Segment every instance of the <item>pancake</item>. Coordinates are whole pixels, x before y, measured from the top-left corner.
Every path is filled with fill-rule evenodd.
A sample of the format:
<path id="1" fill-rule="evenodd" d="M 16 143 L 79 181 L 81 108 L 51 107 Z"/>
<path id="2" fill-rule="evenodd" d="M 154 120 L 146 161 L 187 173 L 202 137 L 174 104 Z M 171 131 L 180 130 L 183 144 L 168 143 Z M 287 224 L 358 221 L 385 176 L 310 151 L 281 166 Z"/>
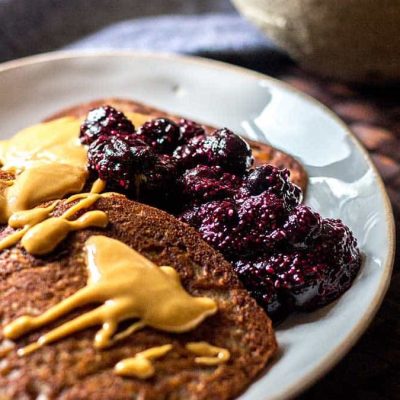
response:
<path id="1" fill-rule="evenodd" d="M 264 143 L 246 139 L 252 149 L 255 160 L 255 166 L 266 164 L 270 164 L 280 168 L 287 168 L 290 172 L 290 177 L 291 181 L 299 186 L 305 194 L 307 186 L 307 174 L 301 163 L 292 156 L 282 151 Z M 45 121 L 48 121 L 67 116 L 84 117 L 90 109 L 106 105 L 110 105 L 123 112 L 127 112 L 142 114 L 148 116 L 148 119 L 162 117 L 167 117 L 177 121 L 180 117 L 136 101 L 114 98 L 110 98 L 77 105 L 60 111 L 48 117 Z M 217 128 L 205 125 L 206 131 L 211 132 Z"/>
<path id="2" fill-rule="evenodd" d="M 104 235 L 118 240 L 135 249 L 158 265 L 170 265 L 176 269 L 186 290 L 194 296 L 205 296 L 217 301 L 218 312 L 204 320 L 198 327 L 186 333 L 174 334 L 148 328 L 136 332 L 109 348 L 100 351 L 93 348 L 93 338 L 98 327 L 90 328 L 43 347 L 23 357 L 17 356 L 16 349 L 34 341 L 42 334 L 66 321 L 91 309 L 86 307 L 77 310 L 58 320 L 16 340 L 16 348 L 6 352 L 7 342 L 1 343 L 0 352 L 4 354 L 0 364 L 0 399 L 117 399 L 229 399 L 241 393 L 254 379 L 276 352 L 277 346 L 271 322 L 267 316 L 242 286 L 229 265 L 220 254 L 205 243 L 196 231 L 163 211 L 129 200 L 120 194 L 99 198 L 93 208 L 107 212 L 110 223 L 106 229 L 89 228 L 71 233 L 54 251 L 46 256 L 35 257 L 25 251 L 19 244 L 0 253 L 0 302 L 2 327 L 24 314 L 38 315 L 73 294 L 86 284 L 87 270 L 84 255 L 84 244 L 91 235 Z M 156 373 L 150 379 L 124 378 L 113 373 L 114 366 L 121 360 L 149 348 L 172 343 L 173 349 L 166 356 L 154 362 Z M 195 363 L 193 354 L 186 349 L 185 343 L 206 341 L 216 346 L 227 348 L 231 356 L 228 362 L 215 366 L 201 366 Z M 66 205 L 64 200 L 54 211 L 55 216 L 61 215 L 71 204 Z"/>

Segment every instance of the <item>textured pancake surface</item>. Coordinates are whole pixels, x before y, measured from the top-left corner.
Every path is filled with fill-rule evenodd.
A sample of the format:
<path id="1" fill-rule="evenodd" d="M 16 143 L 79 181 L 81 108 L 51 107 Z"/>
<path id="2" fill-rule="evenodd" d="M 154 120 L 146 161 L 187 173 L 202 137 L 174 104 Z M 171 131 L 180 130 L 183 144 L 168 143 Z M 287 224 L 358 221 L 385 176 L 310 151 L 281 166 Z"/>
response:
<path id="1" fill-rule="evenodd" d="M 302 189 L 304 194 L 307 187 L 307 174 L 301 163 L 292 156 L 269 145 L 252 140 L 246 139 L 252 149 L 255 160 L 255 166 L 266 164 L 270 164 L 280 168 L 287 168 L 290 172 L 290 178 L 292 182 L 296 184 Z M 179 117 L 150 106 L 135 101 L 115 98 L 97 100 L 89 103 L 80 104 L 61 111 L 48 117 L 46 121 L 58 118 L 68 116 L 84 117 L 90 109 L 106 105 L 110 105 L 123 112 L 132 112 L 150 116 L 149 119 L 163 117 L 167 117 L 177 121 Z M 207 133 L 216 129 L 210 126 L 205 126 Z"/>
<path id="2" fill-rule="evenodd" d="M 94 208 L 108 212 L 110 223 L 106 229 L 89 229 L 72 233 L 53 253 L 43 257 L 34 257 L 26 252 L 18 245 L 0 253 L 0 301 L 2 326 L 24 314 L 38 315 L 84 286 L 87 279 L 84 244 L 91 235 L 100 234 L 118 239 L 139 251 L 158 265 L 170 265 L 176 268 L 186 289 L 193 295 L 212 297 L 218 304 L 218 313 L 207 319 L 193 331 L 183 334 L 171 334 L 147 328 L 132 335 L 109 349 L 100 351 L 93 348 L 94 335 L 99 327 L 88 329 L 44 347 L 20 359 L 13 349 L 0 360 L 0 399 L 94 399 L 98 400 L 153 399 L 226 399 L 234 397 L 244 390 L 276 352 L 277 347 L 271 321 L 241 285 L 229 265 L 220 254 L 205 243 L 195 230 L 162 211 L 129 200 L 117 194 L 99 199 Z M 156 370 L 155 376 L 147 380 L 120 377 L 113 374 L 113 367 L 120 360 L 150 347 L 173 343 L 173 350 L 163 358 L 154 362 Z M 215 367 L 198 366 L 184 346 L 187 342 L 204 340 L 216 346 L 228 348 L 232 358 L 225 364 Z M 55 322 L 16 341 L 17 347 L 25 345 L 56 326 L 91 308 L 79 309 Z M 61 214 L 67 206 L 61 202 L 54 215 Z M 11 229 L 6 227 L 0 235 L 4 235 Z"/>

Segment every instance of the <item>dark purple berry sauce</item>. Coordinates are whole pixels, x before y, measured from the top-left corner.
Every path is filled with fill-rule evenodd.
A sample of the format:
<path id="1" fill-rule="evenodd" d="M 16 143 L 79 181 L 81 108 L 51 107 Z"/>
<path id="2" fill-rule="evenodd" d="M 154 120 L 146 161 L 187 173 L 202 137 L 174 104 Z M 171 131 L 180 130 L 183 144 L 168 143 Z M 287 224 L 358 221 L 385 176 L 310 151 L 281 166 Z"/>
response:
<path id="1" fill-rule="evenodd" d="M 201 204 L 216 199 L 230 197 L 234 196 L 242 181 L 240 177 L 224 171 L 220 166 L 215 166 L 199 165 L 191 169 L 185 170 L 179 180 L 182 198 L 182 201 L 187 205 Z"/>
<path id="2" fill-rule="evenodd" d="M 81 128 L 81 142 L 89 145 L 88 150 L 89 169 L 94 176 L 106 180 L 109 187 L 124 193 L 129 197 L 166 210 L 195 228 L 210 245 L 221 252 L 231 264 L 246 288 L 273 319 L 280 320 L 292 311 L 309 311 L 333 301 L 349 288 L 361 265 L 361 259 L 356 240 L 349 228 L 339 220 L 325 219 L 310 208 L 301 204 L 302 196 L 301 190 L 289 180 L 289 171 L 266 164 L 252 169 L 253 159 L 251 149 L 244 140 L 226 128 L 207 134 L 202 126 L 192 121 L 182 119 L 177 122 L 165 118 L 155 119 L 146 123 L 136 131 L 132 123 L 121 113 L 111 107 L 107 106 L 90 111 Z"/>

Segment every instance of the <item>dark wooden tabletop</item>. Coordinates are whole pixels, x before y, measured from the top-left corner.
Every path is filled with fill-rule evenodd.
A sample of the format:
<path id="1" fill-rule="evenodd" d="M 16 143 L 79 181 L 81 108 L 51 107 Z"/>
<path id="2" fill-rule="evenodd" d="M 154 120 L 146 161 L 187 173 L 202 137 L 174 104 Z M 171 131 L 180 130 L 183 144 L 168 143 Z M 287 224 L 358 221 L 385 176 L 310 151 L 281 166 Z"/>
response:
<path id="1" fill-rule="evenodd" d="M 369 151 L 385 183 L 394 211 L 396 224 L 397 244 L 400 238 L 398 222 L 400 215 L 400 87 L 377 88 L 353 86 L 326 79 L 318 78 L 292 66 L 289 71 L 276 76 L 319 100 L 338 114 L 348 125 Z M 301 400 L 333 400 L 342 399 L 385 400 L 400 400 L 400 261 L 397 253 L 390 288 L 382 305 L 371 326 L 351 351 L 332 371 L 300 397 Z"/>

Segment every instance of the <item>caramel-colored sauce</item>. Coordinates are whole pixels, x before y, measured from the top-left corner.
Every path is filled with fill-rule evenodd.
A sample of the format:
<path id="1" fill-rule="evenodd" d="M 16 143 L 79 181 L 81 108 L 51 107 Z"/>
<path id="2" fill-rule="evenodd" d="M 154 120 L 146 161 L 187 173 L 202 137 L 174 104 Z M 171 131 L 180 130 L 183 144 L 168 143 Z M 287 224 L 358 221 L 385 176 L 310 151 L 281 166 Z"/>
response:
<path id="1" fill-rule="evenodd" d="M 66 220 L 64 216 L 50 218 L 34 226 L 27 231 L 22 238 L 21 243 L 26 250 L 28 252 L 35 255 L 43 255 L 49 253 L 54 250 L 61 241 L 72 231 L 84 229 L 90 227 L 98 227 L 105 228 L 108 223 L 108 215 L 102 211 L 95 210 L 87 212 L 76 220 L 72 221 Z"/>
<path id="2" fill-rule="evenodd" d="M 13 138 L 0 142 L 0 160 L 3 170 L 16 174 L 13 181 L 1 180 L 0 191 L 0 223 L 7 223 L 12 227 L 19 230 L 0 240 L 0 251 L 13 245 L 20 241 L 27 251 L 37 255 L 45 254 L 53 250 L 66 236 L 71 231 L 92 226 L 103 227 L 107 225 L 105 213 L 99 212 L 91 212 L 75 221 L 68 221 L 75 213 L 94 204 L 100 197 L 99 193 L 105 189 L 105 181 L 98 180 L 94 183 L 90 193 L 80 193 L 85 185 L 88 174 L 87 167 L 87 148 L 80 143 L 79 136 L 81 120 L 71 117 L 67 117 L 36 125 L 25 129 L 16 134 Z M 76 193 L 66 201 L 70 202 L 81 199 L 59 218 L 48 218 L 53 208 L 33 208 L 42 203 L 63 198 L 70 193 Z M 131 112 L 130 116 L 135 124 L 142 124 L 147 117 Z"/>
<path id="3" fill-rule="evenodd" d="M 58 202 L 59 201 L 54 201 L 50 206 L 43 208 L 39 207 L 31 210 L 17 212 L 12 215 L 9 220 L 9 226 L 15 229 L 22 228 L 18 231 L 14 232 L 0 240 L 0 251 L 13 245 L 19 242 L 29 230 L 33 226 L 48 218 L 49 214 L 53 211 Z"/>
<path id="4" fill-rule="evenodd" d="M 213 346 L 206 342 L 192 342 L 186 344 L 186 348 L 191 352 L 196 355 L 195 362 L 199 364 L 204 365 L 212 366 L 227 362 L 230 358 L 230 353 L 228 349 Z"/>
<path id="5" fill-rule="evenodd" d="M 59 202 L 58 200 L 53 202 L 50 206 L 43 208 L 39 207 L 13 213 L 8 222 L 10 226 L 16 229 L 20 228 L 22 229 L 13 233 L 0 240 L 0 251 L 15 244 L 20 240 L 23 247 L 30 253 L 36 255 L 43 255 L 53 251 L 60 242 L 72 231 L 83 229 L 90 227 L 106 227 L 108 223 L 108 216 L 102 211 L 91 211 L 84 214 L 76 220 L 72 221 L 67 220 L 82 210 L 90 207 L 102 196 L 98 192 L 105 188 L 105 182 L 99 179 L 93 183 L 90 193 L 80 193 L 72 196 L 66 200 L 67 204 L 76 200 L 80 200 L 66 211 L 59 217 L 55 217 L 49 218 L 49 216 Z"/>
<path id="6" fill-rule="evenodd" d="M 37 224 L 48 218 L 51 213 L 60 201 L 57 200 L 47 207 L 38 207 L 33 209 L 17 212 L 12 215 L 8 221 L 8 225 L 14 229 L 23 228 L 27 226 L 32 226 Z"/>
<path id="7" fill-rule="evenodd" d="M 133 357 L 121 360 L 115 365 L 114 370 L 115 374 L 123 376 L 134 377 L 142 379 L 146 379 L 154 375 L 155 369 L 152 361 L 160 358 L 164 356 L 172 349 L 172 345 L 168 344 L 163 346 L 155 347 L 151 348 L 137 354 Z"/>
<path id="8" fill-rule="evenodd" d="M 31 126 L 22 130 L 13 136 L 11 139 L 0 142 L 0 159 L 4 170 L 11 171 L 17 173 L 28 168 L 37 162 L 51 163 L 55 162 L 72 166 L 85 168 L 87 161 L 87 150 L 81 144 L 79 140 L 80 125 L 81 120 L 71 117 L 65 117 L 56 120 Z"/>
<path id="9" fill-rule="evenodd" d="M 6 187 L 3 191 L 0 197 L 0 223 L 6 223 L 13 213 L 30 209 L 44 202 L 63 198 L 66 194 L 79 192 L 82 190 L 87 178 L 87 173 L 86 169 L 80 168 L 65 164 L 53 163 L 38 163 L 26 169 L 17 175 L 13 185 Z"/>
<path id="10" fill-rule="evenodd" d="M 15 179 L 12 185 L 3 186 L 0 198 L 0 223 L 6 223 L 13 213 L 30 209 L 46 201 L 59 199 L 70 193 L 77 193 L 81 191 L 87 179 L 87 149 L 79 142 L 79 132 L 80 120 L 68 117 L 26 128 L 10 139 L 0 142 L 0 160 L 3 170 L 15 173 Z"/>
<path id="11" fill-rule="evenodd" d="M 91 189 L 90 192 L 90 193 L 94 194 L 98 194 L 103 192 L 104 191 L 106 187 L 106 183 L 105 181 L 101 179 L 97 179 L 93 184 Z"/>
<path id="12" fill-rule="evenodd" d="M 39 338 L 37 343 L 18 353 L 23 355 L 30 351 L 92 326 L 103 325 L 95 336 L 94 344 L 98 349 L 109 346 L 120 322 L 129 319 L 138 319 L 142 326 L 148 326 L 168 332 L 183 332 L 193 329 L 207 317 L 217 312 L 217 305 L 212 299 L 204 297 L 193 297 L 182 287 L 177 272 L 171 267 L 159 267 L 122 242 L 103 236 L 91 236 L 85 246 L 87 254 L 88 280 L 86 286 L 37 317 L 23 316 L 5 326 L 3 333 L 6 338 L 15 339 L 32 330 L 39 328 L 84 305 L 94 303 L 103 303 L 100 306 L 56 328 Z"/>
<path id="13" fill-rule="evenodd" d="M 22 229 L 18 231 L 16 231 L 8 235 L 2 239 L 0 241 L 0 251 L 10 247 L 18 243 L 23 237 L 27 232 L 29 230 L 29 226 L 27 226 Z"/>

